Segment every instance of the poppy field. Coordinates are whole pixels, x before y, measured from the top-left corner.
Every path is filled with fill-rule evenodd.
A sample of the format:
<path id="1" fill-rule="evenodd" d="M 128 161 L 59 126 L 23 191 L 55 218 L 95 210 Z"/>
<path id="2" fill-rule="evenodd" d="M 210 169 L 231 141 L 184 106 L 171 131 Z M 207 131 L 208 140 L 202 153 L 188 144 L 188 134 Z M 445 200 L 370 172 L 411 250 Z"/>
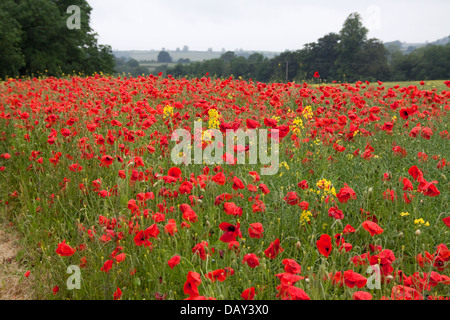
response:
<path id="1" fill-rule="evenodd" d="M 20 232 L 24 249 L 21 256 L 28 270 L 22 280 L 34 290 L 36 299 L 159 300 L 203 299 L 232 300 L 403 300 L 450 299 L 450 180 L 450 81 L 403 85 L 364 82 L 348 83 L 262 83 L 237 79 L 176 79 L 170 76 L 118 77 L 97 75 L 89 77 L 11 79 L 0 84 L 0 217 Z M 172 134 L 177 128 L 192 132 L 191 149 L 203 151 L 213 142 L 206 130 L 216 129 L 222 132 L 252 129 L 278 133 L 276 170 L 270 175 L 260 173 L 267 163 L 235 162 L 239 154 L 248 160 L 250 144 L 234 145 L 235 155 L 224 154 L 217 163 L 196 162 L 175 164 L 171 155 L 175 145 Z M 194 134 L 195 121 L 203 122 L 202 133 Z M 276 152 L 272 142 L 266 153 Z"/>

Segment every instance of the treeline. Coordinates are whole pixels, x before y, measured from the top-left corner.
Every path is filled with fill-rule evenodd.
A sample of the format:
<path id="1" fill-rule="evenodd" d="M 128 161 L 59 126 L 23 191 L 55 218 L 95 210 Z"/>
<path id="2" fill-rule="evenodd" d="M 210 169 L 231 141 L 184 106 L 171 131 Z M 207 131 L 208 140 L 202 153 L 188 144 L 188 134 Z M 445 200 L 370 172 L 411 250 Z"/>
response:
<path id="1" fill-rule="evenodd" d="M 81 73 L 88 75 L 101 71 L 110 74 L 114 72 L 115 62 L 111 47 L 107 45 L 98 45 L 97 36 L 89 26 L 91 9 L 86 0 L 0 0 L 0 78 L 24 76 L 35 76 L 42 74 L 53 76 L 58 76 L 65 74 Z M 79 8 L 79 28 L 68 28 L 68 19 L 72 24 L 71 13 L 67 13 L 68 8 L 74 5 Z"/>
<path id="2" fill-rule="evenodd" d="M 296 51 L 287 51 L 269 60 L 258 52 L 247 57 L 238 56 L 233 52 L 226 52 L 220 58 L 187 64 L 178 64 L 171 68 L 161 67 L 154 73 L 161 72 L 177 77 L 201 77 L 208 73 L 211 76 L 226 78 L 231 76 L 263 82 L 276 81 L 304 81 L 319 75 L 321 80 L 351 82 L 359 80 L 406 81 L 411 80 L 450 79 L 450 44 L 443 46 L 431 45 L 417 49 L 408 54 L 404 54 L 400 51 L 389 52 L 380 40 L 372 38 L 367 39 L 368 29 L 363 26 L 360 15 L 353 12 L 345 21 L 339 33 L 330 33 Z"/>

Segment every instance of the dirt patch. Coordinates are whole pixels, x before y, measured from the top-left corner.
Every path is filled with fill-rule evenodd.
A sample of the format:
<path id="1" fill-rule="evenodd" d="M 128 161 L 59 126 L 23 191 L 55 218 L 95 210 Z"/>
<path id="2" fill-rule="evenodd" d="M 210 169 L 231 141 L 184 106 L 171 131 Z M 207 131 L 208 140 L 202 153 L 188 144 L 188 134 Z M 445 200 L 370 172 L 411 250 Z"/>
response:
<path id="1" fill-rule="evenodd" d="M 32 277 L 32 273 L 28 278 L 24 276 L 26 271 L 17 259 L 17 255 L 20 250 L 18 243 L 19 236 L 14 231 L 12 227 L 7 224 L 0 224 L 0 300 L 28 300 L 32 299 L 31 285 Z"/>

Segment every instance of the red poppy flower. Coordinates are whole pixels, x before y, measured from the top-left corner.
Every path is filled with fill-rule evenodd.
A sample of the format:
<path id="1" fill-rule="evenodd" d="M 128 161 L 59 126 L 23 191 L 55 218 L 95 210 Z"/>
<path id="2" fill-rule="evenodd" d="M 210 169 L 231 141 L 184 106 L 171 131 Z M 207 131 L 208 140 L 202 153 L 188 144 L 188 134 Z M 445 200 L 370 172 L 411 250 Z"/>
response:
<path id="1" fill-rule="evenodd" d="M 262 192 L 262 193 L 266 195 L 270 193 L 270 191 L 266 185 L 265 184 L 261 184 L 260 183 L 259 188 Z"/>
<path id="2" fill-rule="evenodd" d="M 75 249 L 65 243 L 65 240 L 63 240 L 63 242 L 58 244 L 58 246 L 56 250 L 55 250 L 58 255 L 63 256 L 71 256 L 75 253 Z"/>
<path id="3" fill-rule="evenodd" d="M 107 167 L 109 166 L 113 163 L 114 159 L 114 158 L 108 155 L 103 155 L 101 159 L 102 166 L 103 165 Z"/>
<path id="4" fill-rule="evenodd" d="M 207 257 L 207 253 L 206 249 L 209 245 L 207 241 L 203 241 L 197 244 L 192 248 L 192 252 L 200 257 L 201 260 L 206 260 Z"/>
<path id="5" fill-rule="evenodd" d="M 341 203 L 345 203 L 350 199 L 356 199 L 356 195 L 353 189 L 344 184 L 345 185 L 344 187 L 340 189 L 339 193 L 337 194 L 336 195 Z"/>
<path id="6" fill-rule="evenodd" d="M 135 235 L 134 240 L 136 246 L 140 246 L 144 245 L 146 247 L 151 247 L 152 245 L 153 244 L 149 241 L 148 240 L 149 236 L 142 230 L 141 230 Z"/>
<path id="7" fill-rule="evenodd" d="M 173 167 L 168 170 L 168 176 L 172 177 L 176 179 L 177 179 L 181 178 L 182 174 L 181 170 L 177 167 Z"/>
<path id="8" fill-rule="evenodd" d="M 356 231 L 351 225 L 347 224 L 344 228 L 343 230 L 343 234 L 347 234 L 352 233 Z"/>
<path id="9" fill-rule="evenodd" d="M 255 254 L 251 253 L 244 255 L 243 262 L 241 263 L 246 263 L 250 266 L 248 267 L 254 268 L 258 266 L 259 266 L 259 259 Z"/>
<path id="10" fill-rule="evenodd" d="M 353 293 L 352 298 L 354 300 L 370 300 L 372 299 L 372 295 L 370 293 L 363 291 L 357 291 Z"/>
<path id="11" fill-rule="evenodd" d="M 206 274 L 205 277 L 209 279 L 213 282 L 217 281 L 221 282 L 225 281 L 227 277 L 230 274 L 224 269 L 217 269 Z"/>
<path id="12" fill-rule="evenodd" d="M 304 189 L 304 190 L 309 188 L 308 184 L 306 180 L 302 180 L 302 181 L 298 183 L 298 187 L 302 189 Z"/>
<path id="13" fill-rule="evenodd" d="M 246 119 L 246 122 L 247 128 L 251 129 L 255 129 L 260 127 L 261 126 L 260 123 L 254 120 L 250 119 Z"/>
<path id="14" fill-rule="evenodd" d="M 144 231 L 146 238 L 152 237 L 153 238 L 157 238 L 157 237 L 159 233 L 160 232 L 158 227 L 155 222 L 155 224 L 154 224 L 150 226 Z"/>
<path id="15" fill-rule="evenodd" d="M 418 136 L 419 135 L 421 131 L 421 127 L 419 126 L 415 126 L 414 129 L 413 127 L 409 133 L 409 136 L 414 138 Z"/>
<path id="16" fill-rule="evenodd" d="M 172 270 L 176 265 L 178 265 L 181 259 L 182 258 L 178 255 L 174 255 L 171 259 L 169 259 L 167 263 L 168 263 L 169 266 Z"/>
<path id="17" fill-rule="evenodd" d="M 415 179 L 413 180 L 418 180 L 419 178 L 423 178 L 423 174 L 421 170 L 416 166 L 414 165 L 409 168 L 408 173 Z"/>
<path id="18" fill-rule="evenodd" d="M 430 139 L 433 134 L 432 130 L 428 127 L 426 127 L 422 129 L 421 135 L 424 139 L 429 140 L 430 140 Z"/>
<path id="19" fill-rule="evenodd" d="M 251 192 L 257 192 L 258 190 L 258 188 L 252 184 L 249 183 L 247 186 L 247 189 Z"/>
<path id="20" fill-rule="evenodd" d="M 344 217 L 344 215 L 342 211 L 337 208 L 339 207 L 336 206 L 334 207 L 330 207 L 328 211 L 328 214 L 329 216 L 334 218 L 335 219 L 343 219 Z"/>
<path id="21" fill-rule="evenodd" d="M 299 203 L 299 207 L 303 210 L 305 211 L 308 210 L 309 206 L 309 203 L 305 201 L 303 201 Z"/>
<path id="22" fill-rule="evenodd" d="M 404 185 L 403 190 L 409 190 L 413 191 L 414 189 L 412 182 L 410 180 L 406 178 L 400 178 L 400 180 L 403 184 Z"/>
<path id="23" fill-rule="evenodd" d="M 233 202 L 225 202 L 224 205 L 224 210 L 227 215 L 236 215 L 240 217 L 242 215 L 243 211 L 241 207 L 235 206 L 237 205 Z"/>
<path id="24" fill-rule="evenodd" d="M 264 252 L 266 256 L 270 259 L 275 259 L 278 254 L 284 251 L 284 249 L 280 246 L 280 242 L 278 238 L 275 241 L 271 242 L 269 246 Z"/>
<path id="25" fill-rule="evenodd" d="M 362 225 L 365 230 L 369 232 L 372 237 L 376 234 L 380 234 L 384 231 L 377 223 L 367 220 L 363 222 Z"/>
<path id="26" fill-rule="evenodd" d="M 198 221 L 198 217 L 194 210 L 187 204 L 181 204 L 180 207 L 179 207 L 183 214 L 182 216 L 184 220 L 194 223 Z"/>
<path id="27" fill-rule="evenodd" d="M 122 295 L 122 292 L 120 288 L 118 286 L 117 288 L 113 295 L 114 300 L 120 300 Z"/>
<path id="28" fill-rule="evenodd" d="M 267 118 L 264 118 L 264 124 L 269 127 L 275 128 L 277 126 L 277 122 L 279 122 L 275 119 Z"/>
<path id="29" fill-rule="evenodd" d="M 233 185 L 232 187 L 234 190 L 243 189 L 245 188 L 245 185 L 243 183 L 238 177 L 234 176 L 233 179 Z"/>
<path id="30" fill-rule="evenodd" d="M 82 167 L 77 163 L 71 165 L 70 164 L 69 169 L 74 172 L 79 172 L 81 171 L 83 167 Z"/>
<path id="31" fill-rule="evenodd" d="M 178 191 L 179 191 L 180 194 L 190 194 L 193 188 L 193 184 L 192 183 L 188 181 L 184 181 L 180 186 Z"/>
<path id="32" fill-rule="evenodd" d="M 290 191 L 284 199 L 285 200 L 287 204 L 292 205 L 297 205 L 300 199 L 295 191 Z"/>
<path id="33" fill-rule="evenodd" d="M 310 298 L 303 289 L 294 286 L 290 286 L 285 292 L 285 298 L 284 296 L 283 300 L 310 300 Z"/>
<path id="34" fill-rule="evenodd" d="M 260 177 L 258 173 L 255 171 L 250 171 L 249 174 L 250 175 L 253 177 L 253 182 L 255 183 L 259 181 L 260 181 Z"/>
<path id="35" fill-rule="evenodd" d="M 446 226 L 450 228 L 450 216 L 448 217 L 446 217 L 442 219 L 442 220 Z"/>
<path id="36" fill-rule="evenodd" d="M 220 172 L 216 174 L 210 179 L 213 181 L 217 184 L 220 185 L 224 185 L 226 182 L 226 178 L 223 172 Z"/>
<path id="37" fill-rule="evenodd" d="M 252 212 L 265 212 L 265 205 L 263 201 L 255 198 L 254 203 L 252 206 Z"/>
<path id="38" fill-rule="evenodd" d="M 193 271 L 189 271 L 187 277 L 187 279 L 184 285 L 183 290 L 186 295 L 189 295 L 190 298 L 198 297 L 199 296 L 198 287 L 201 283 L 201 278 L 200 274 Z"/>
<path id="39" fill-rule="evenodd" d="M 435 185 L 438 182 L 436 181 L 431 181 L 433 182 L 429 182 L 421 183 L 418 188 L 419 190 L 420 191 L 424 193 L 422 194 L 432 197 L 438 196 L 440 193 L 440 192 Z"/>
<path id="40" fill-rule="evenodd" d="M 332 250 L 332 246 L 331 237 L 327 234 L 322 234 L 318 241 L 316 241 L 316 245 L 318 249 L 321 254 L 328 258 Z"/>
<path id="41" fill-rule="evenodd" d="M 300 299 L 305 298 L 307 301 L 309 298 L 304 291 L 298 291 L 294 289 L 294 291 L 290 288 L 297 288 L 293 285 L 300 280 L 305 278 L 288 272 L 274 275 L 280 279 L 280 284 L 276 288 L 278 291 L 276 297 L 280 297 L 284 300 L 295 299 Z M 289 293 L 292 292 L 294 297 Z"/>
<path id="42" fill-rule="evenodd" d="M 252 238 L 256 238 L 258 239 L 262 237 L 264 231 L 263 226 L 261 223 L 258 222 L 250 224 L 250 226 L 248 230 L 249 236 Z"/>
<path id="43" fill-rule="evenodd" d="M 117 255 L 113 258 L 115 259 L 117 263 L 123 262 L 124 261 L 126 257 L 126 253 L 121 253 Z"/>
<path id="44" fill-rule="evenodd" d="M 285 266 L 284 270 L 289 273 L 296 274 L 300 274 L 301 272 L 301 266 L 293 259 L 284 259 L 282 262 Z"/>
<path id="45" fill-rule="evenodd" d="M 110 272 L 108 271 L 112 268 L 114 261 L 115 260 L 107 260 L 101 268 L 100 270 L 105 272 L 108 273 Z"/>
<path id="46" fill-rule="evenodd" d="M 345 252 L 349 252 L 353 247 L 350 243 L 344 243 L 339 247 L 339 251 L 342 251 L 343 248 Z"/>
<path id="47" fill-rule="evenodd" d="M 255 289 L 254 287 L 250 287 L 252 288 L 245 289 L 242 293 L 241 295 L 242 299 L 247 300 L 253 300 L 255 295 Z"/>
<path id="48" fill-rule="evenodd" d="M 286 136 L 287 136 L 290 130 L 290 126 L 286 125 L 281 125 L 283 126 L 277 126 L 274 128 L 278 130 L 278 136 L 280 140 Z M 270 134 L 275 133 L 271 128 L 270 130 Z"/>
<path id="49" fill-rule="evenodd" d="M 313 76 L 315 78 L 319 78 L 320 76 L 318 72 L 319 71 L 316 71 Z"/>
<path id="50" fill-rule="evenodd" d="M 57 291 L 58 293 L 59 291 L 60 290 L 58 286 L 54 286 L 52 290 L 54 296 L 55 294 L 56 296 Z"/>
<path id="51" fill-rule="evenodd" d="M 401 285 L 397 285 L 392 288 L 391 295 L 391 299 L 396 300 L 422 300 L 424 299 L 420 292 L 416 290 L 413 288 Z"/>
<path id="52" fill-rule="evenodd" d="M 356 286 L 359 288 L 361 288 L 365 286 L 367 282 L 367 279 L 363 276 L 361 274 L 357 273 L 352 270 L 346 270 L 343 275 L 344 279 L 344 283 L 350 288 L 352 288 Z"/>
<path id="53" fill-rule="evenodd" d="M 236 226 L 231 224 L 227 222 L 222 222 L 219 226 L 220 229 L 225 232 L 220 238 L 219 240 L 224 242 L 226 243 L 237 240 L 236 239 L 236 237 L 242 237 L 240 229 L 240 222 L 239 224 L 238 222 Z"/>
<path id="54" fill-rule="evenodd" d="M 176 223 L 175 219 L 169 219 L 167 224 L 166 224 L 164 228 L 165 232 L 172 236 L 176 233 L 177 233 L 177 230 Z M 163 219 L 162 221 L 164 221 Z"/>

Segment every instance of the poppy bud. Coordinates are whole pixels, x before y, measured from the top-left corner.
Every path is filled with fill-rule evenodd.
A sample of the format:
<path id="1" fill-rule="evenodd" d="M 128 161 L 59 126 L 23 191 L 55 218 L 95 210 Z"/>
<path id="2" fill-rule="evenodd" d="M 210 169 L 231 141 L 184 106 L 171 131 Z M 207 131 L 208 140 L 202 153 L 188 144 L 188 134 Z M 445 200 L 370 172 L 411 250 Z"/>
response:
<path id="1" fill-rule="evenodd" d="M 399 234 L 397 235 L 400 239 L 401 238 L 405 235 L 404 234 L 403 232 L 399 232 Z"/>
<path id="2" fill-rule="evenodd" d="M 301 243 L 299 240 L 296 244 L 296 248 L 298 251 L 301 247 Z"/>
<path id="3" fill-rule="evenodd" d="M 417 229 L 415 232 L 415 233 L 418 237 L 421 233 L 420 229 Z"/>

